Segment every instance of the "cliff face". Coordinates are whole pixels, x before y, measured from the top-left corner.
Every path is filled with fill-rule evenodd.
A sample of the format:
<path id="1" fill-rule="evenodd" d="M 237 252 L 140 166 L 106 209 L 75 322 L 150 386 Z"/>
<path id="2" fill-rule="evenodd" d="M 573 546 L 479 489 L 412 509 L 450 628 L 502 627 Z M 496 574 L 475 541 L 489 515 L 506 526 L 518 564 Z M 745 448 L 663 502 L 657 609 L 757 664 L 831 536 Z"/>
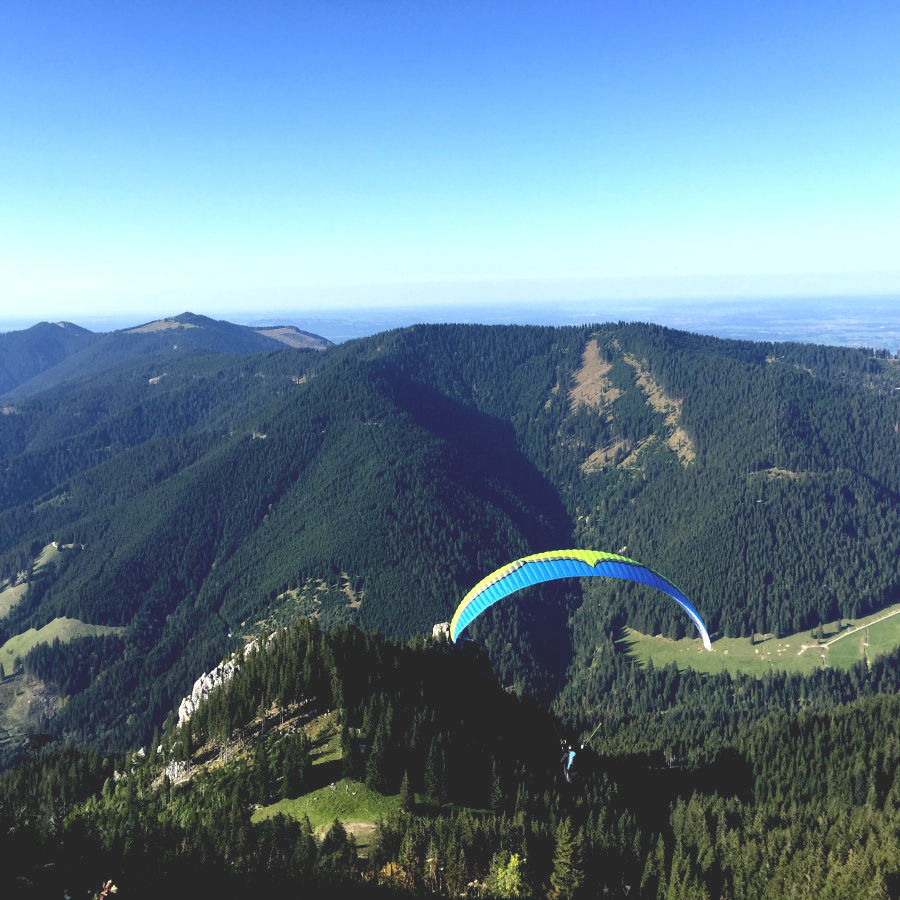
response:
<path id="1" fill-rule="evenodd" d="M 240 669 L 241 654 L 236 653 L 220 663 L 211 671 L 200 676 L 195 682 L 189 695 L 183 698 L 178 707 L 178 725 L 184 724 L 198 707 L 201 701 L 207 697 L 213 689 L 231 679 Z M 243 655 L 257 651 L 259 647 L 258 640 L 250 640 L 243 649 Z M 275 637 L 273 633 L 266 641 L 265 646 Z"/>
<path id="2" fill-rule="evenodd" d="M 189 695 L 182 699 L 178 708 L 178 724 L 182 725 L 188 720 L 203 699 L 207 697 L 214 688 L 228 681 L 241 668 L 234 657 L 219 664 L 211 671 L 200 676 L 195 682 Z"/>

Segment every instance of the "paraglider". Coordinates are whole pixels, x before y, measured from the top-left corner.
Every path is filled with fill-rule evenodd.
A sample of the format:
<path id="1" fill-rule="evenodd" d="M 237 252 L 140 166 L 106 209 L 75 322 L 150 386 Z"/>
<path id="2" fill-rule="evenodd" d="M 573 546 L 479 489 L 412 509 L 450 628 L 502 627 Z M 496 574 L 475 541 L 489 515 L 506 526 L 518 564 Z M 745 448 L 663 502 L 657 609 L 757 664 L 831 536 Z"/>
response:
<path id="1" fill-rule="evenodd" d="M 602 576 L 630 581 L 656 588 L 676 601 L 688 614 L 696 626 L 706 650 L 711 650 L 711 642 L 705 625 L 696 609 L 675 586 L 654 570 L 626 557 L 597 551 L 573 549 L 550 551 L 536 554 L 515 560 L 485 577 L 467 593 L 455 611 L 450 624 L 450 639 L 455 642 L 462 631 L 487 608 L 517 590 L 532 585 L 561 578 Z"/>
<path id="2" fill-rule="evenodd" d="M 574 784 L 578 773 L 577 768 L 573 768 L 577 752 L 574 748 L 572 742 L 562 741 L 562 745 L 564 749 L 563 755 L 560 761 L 563 766 L 563 775 L 566 781 L 570 784 Z M 584 743 L 582 743 L 579 749 L 584 749 Z"/>

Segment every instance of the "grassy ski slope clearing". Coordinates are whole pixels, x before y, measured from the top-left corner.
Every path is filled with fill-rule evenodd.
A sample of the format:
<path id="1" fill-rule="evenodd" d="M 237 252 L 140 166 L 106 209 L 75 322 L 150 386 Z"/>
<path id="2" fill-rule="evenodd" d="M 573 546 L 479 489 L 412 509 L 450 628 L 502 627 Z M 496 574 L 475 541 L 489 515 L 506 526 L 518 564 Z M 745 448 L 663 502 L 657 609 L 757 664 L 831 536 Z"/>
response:
<path id="1" fill-rule="evenodd" d="M 813 635 L 813 631 L 806 631 L 780 638 L 769 635 L 757 636 L 755 644 L 750 638 L 721 638 L 713 642 L 711 653 L 704 652 L 699 639 L 687 638 L 675 641 L 661 636 L 648 636 L 629 628 L 620 643 L 645 666 L 651 659 L 654 666 L 661 667 L 673 662 L 680 667 L 711 673 L 726 671 L 760 675 L 774 669 L 802 673 L 807 673 L 822 667 L 847 668 L 863 659 L 870 660 L 900 645 L 900 603 L 870 615 L 856 620 L 846 619 L 824 625 L 821 639 Z"/>
<path id="2" fill-rule="evenodd" d="M 123 627 L 92 625 L 73 618 L 58 617 L 39 629 L 31 628 L 24 632 L 10 638 L 0 649 L 0 660 L 6 672 L 12 672 L 17 658 L 23 657 L 35 646 L 41 643 L 51 643 L 57 638 L 64 642 L 80 637 L 120 633 L 124 631 Z"/>

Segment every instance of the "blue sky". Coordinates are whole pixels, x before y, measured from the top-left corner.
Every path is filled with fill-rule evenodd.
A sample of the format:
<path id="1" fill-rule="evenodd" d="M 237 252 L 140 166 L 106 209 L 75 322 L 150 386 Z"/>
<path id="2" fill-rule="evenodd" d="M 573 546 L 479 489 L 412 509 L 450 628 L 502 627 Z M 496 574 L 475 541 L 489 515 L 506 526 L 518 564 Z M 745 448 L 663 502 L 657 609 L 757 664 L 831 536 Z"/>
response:
<path id="1" fill-rule="evenodd" d="M 899 3 L 884 3 L 568 2 L 325 0 L 318 2 L 48 2 L 7 0 L 0 44 L 0 312 L 57 316 L 118 310 L 226 312 L 260 304 L 271 307 L 536 299 L 618 296 L 723 296 L 787 293 L 887 293 L 900 290 Z"/>

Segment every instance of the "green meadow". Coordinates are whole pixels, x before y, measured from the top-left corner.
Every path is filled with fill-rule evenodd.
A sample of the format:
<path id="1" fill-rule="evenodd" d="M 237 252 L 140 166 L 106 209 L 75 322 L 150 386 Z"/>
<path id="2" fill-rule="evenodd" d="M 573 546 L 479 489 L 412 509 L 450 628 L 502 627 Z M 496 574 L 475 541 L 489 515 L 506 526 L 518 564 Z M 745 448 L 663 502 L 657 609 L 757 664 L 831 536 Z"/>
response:
<path id="1" fill-rule="evenodd" d="M 385 796 L 369 789 L 364 783 L 345 778 L 295 799 L 283 799 L 273 804 L 257 809 L 252 816 L 254 822 L 282 813 L 298 820 L 307 815 L 315 830 L 326 828 L 337 818 L 347 825 L 354 822 L 368 822 L 373 824 L 380 816 L 387 816 L 399 809 L 400 800 L 399 795 Z"/>
<path id="2" fill-rule="evenodd" d="M 17 659 L 26 655 L 32 648 L 41 643 L 51 643 L 57 638 L 61 641 L 68 641 L 79 637 L 117 633 L 122 632 L 125 628 L 109 626 L 93 625 L 72 618 L 58 617 L 39 629 L 32 628 L 9 639 L 0 648 L 0 661 L 6 673 L 12 673 Z"/>
<path id="3" fill-rule="evenodd" d="M 620 641 L 627 651 L 645 665 L 651 662 L 658 668 L 674 662 L 679 668 L 688 668 L 710 673 L 726 671 L 760 675 L 773 670 L 807 673 L 822 667 L 847 668 L 863 659 L 869 660 L 900 645 L 900 603 L 863 618 L 825 624 L 823 639 L 819 642 L 810 630 L 779 638 L 769 635 L 757 635 L 754 641 L 749 638 L 719 638 L 712 643 L 712 652 L 705 651 L 700 640 L 691 638 L 673 640 L 660 636 L 645 635 L 629 628 Z"/>
<path id="4" fill-rule="evenodd" d="M 400 808 L 400 795 L 385 796 L 369 789 L 364 783 L 346 779 L 341 779 L 334 783 L 294 799 L 283 799 L 275 803 L 255 810 L 251 816 L 253 823 L 280 814 L 299 820 L 307 816 L 318 836 L 322 837 L 335 819 L 340 820 L 348 832 L 355 836 L 359 850 L 366 856 L 378 818 L 387 817 Z"/>
<path id="5" fill-rule="evenodd" d="M 29 586 L 23 581 L 12 584 L 6 581 L 0 591 L 0 619 L 8 614 L 13 607 L 23 598 Z"/>

